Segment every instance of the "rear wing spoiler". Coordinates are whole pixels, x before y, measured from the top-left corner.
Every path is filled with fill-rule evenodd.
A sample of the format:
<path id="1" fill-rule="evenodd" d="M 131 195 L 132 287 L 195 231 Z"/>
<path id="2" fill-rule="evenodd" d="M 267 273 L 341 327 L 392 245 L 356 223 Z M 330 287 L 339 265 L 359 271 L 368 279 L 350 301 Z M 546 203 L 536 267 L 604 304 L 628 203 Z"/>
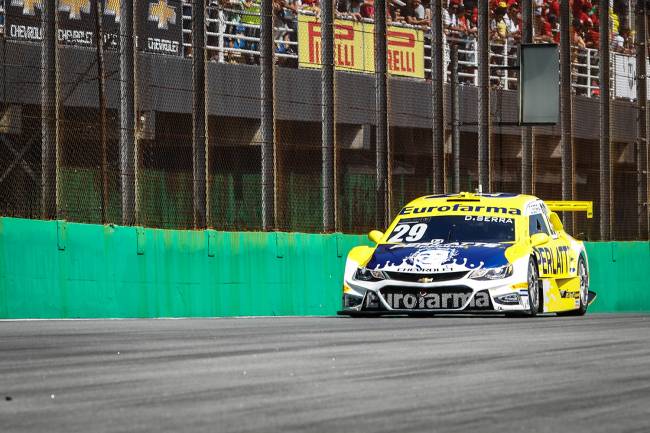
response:
<path id="1" fill-rule="evenodd" d="M 544 201 L 550 210 L 556 212 L 586 212 L 588 220 L 589 219 L 593 218 L 593 201 Z"/>

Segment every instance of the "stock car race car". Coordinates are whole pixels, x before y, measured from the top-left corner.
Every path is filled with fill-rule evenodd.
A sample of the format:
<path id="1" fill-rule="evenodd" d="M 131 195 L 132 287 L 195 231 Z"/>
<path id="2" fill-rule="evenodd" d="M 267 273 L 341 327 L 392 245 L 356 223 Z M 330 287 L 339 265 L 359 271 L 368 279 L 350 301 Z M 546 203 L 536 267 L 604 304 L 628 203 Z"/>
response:
<path id="1" fill-rule="evenodd" d="M 361 246 L 351 249 L 346 262 L 343 289 L 343 307 L 339 314 L 354 316 L 403 314 L 411 315 L 458 312 L 463 313 L 495 312 L 510 315 L 536 315 L 540 313 L 556 313 L 566 315 L 584 315 L 595 294 L 589 291 L 589 271 L 587 254 L 583 244 L 566 233 L 556 211 L 585 211 L 590 219 L 593 212 L 591 202 L 545 202 L 533 196 L 501 193 L 493 194 L 462 193 L 425 196 L 412 201 L 401 210 L 386 232 L 372 231 L 369 236 L 375 247 Z"/>

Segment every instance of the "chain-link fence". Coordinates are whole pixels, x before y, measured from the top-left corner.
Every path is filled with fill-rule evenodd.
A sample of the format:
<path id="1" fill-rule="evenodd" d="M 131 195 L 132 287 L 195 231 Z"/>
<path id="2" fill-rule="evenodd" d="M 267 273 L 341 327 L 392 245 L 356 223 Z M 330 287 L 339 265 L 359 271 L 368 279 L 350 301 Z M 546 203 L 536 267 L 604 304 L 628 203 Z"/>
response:
<path id="1" fill-rule="evenodd" d="M 439 51 L 428 25 L 394 17 L 385 29 L 379 20 L 349 7 L 345 1 L 300 2 L 287 0 L 143 0 L 4 0 L 1 6 L 0 214 L 9 216 L 175 228 L 214 228 L 220 230 L 263 230 L 364 232 L 386 223 L 383 209 L 391 217 L 409 200 L 435 191 L 435 172 L 443 171 L 446 191 L 477 189 L 479 181 L 479 34 L 445 23 L 443 39 L 444 110 L 434 110 L 436 68 L 431 56 Z M 571 164 L 573 199 L 594 201 L 595 219 L 575 215 L 574 230 L 589 239 L 601 239 L 601 198 L 603 173 L 600 159 L 601 51 L 595 48 L 571 47 L 572 163 L 562 156 L 561 124 L 534 128 L 532 175 L 533 193 L 544 199 L 562 199 L 562 164 Z M 638 74 L 634 48 L 646 59 L 644 39 L 637 30 L 635 44 L 611 53 L 610 167 L 609 198 L 611 237 L 618 239 L 647 238 L 645 108 L 636 86 L 646 88 L 644 74 Z M 489 84 L 490 88 L 489 183 L 483 191 L 522 192 L 522 136 L 517 121 L 517 37 L 499 37 L 498 23 L 491 31 Z M 443 119 L 444 156 L 435 161 L 436 124 Z M 458 117 L 454 116 L 451 80 L 458 72 Z M 378 58 L 376 35 L 385 35 L 386 58 Z M 458 49 L 458 69 L 453 70 L 450 46 Z M 397 7 L 389 0 L 388 12 Z"/>

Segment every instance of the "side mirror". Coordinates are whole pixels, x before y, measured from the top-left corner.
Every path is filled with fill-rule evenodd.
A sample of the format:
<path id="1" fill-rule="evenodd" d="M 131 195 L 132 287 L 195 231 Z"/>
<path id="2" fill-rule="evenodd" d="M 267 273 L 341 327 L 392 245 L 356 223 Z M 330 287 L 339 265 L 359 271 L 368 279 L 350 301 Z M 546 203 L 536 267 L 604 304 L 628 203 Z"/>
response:
<path id="1" fill-rule="evenodd" d="M 563 230 L 563 224 L 560 219 L 556 212 L 551 212 L 549 216 L 549 219 L 552 226 L 555 231 L 558 232 Z"/>
<path id="2" fill-rule="evenodd" d="M 550 241 L 550 237 L 548 234 L 544 233 L 537 233 L 531 236 L 531 245 L 534 247 L 539 246 L 545 244 Z"/>
<path id="3" fill-rule="evenodd" d="M 381 239 L 384 235 L 385 234 L 380 231 L 376 230 L 371 230 L 373 231 L 369 232 L 368 237 L 373 243 L 378 244 Z"/>

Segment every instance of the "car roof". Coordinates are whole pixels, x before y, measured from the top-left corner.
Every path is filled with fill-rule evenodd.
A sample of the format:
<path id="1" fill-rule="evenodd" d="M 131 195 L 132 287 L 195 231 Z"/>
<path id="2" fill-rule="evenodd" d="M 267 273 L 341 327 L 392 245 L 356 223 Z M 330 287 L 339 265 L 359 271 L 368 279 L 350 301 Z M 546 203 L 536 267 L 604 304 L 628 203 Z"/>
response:
<path id="1" fill-rule="evenodd" d="M 524 210 L 529 203 L 539 201 L 540 199 L 531 195 L 508 193 L 481 193 L 461 192 L 454 194 L 444 194 L 423 196 L 411 201 L 405 206 L 416 207 L 421 207 L 451 203 L 463 203 L 477 205 L 495 206 L 499 205 Z"/>

